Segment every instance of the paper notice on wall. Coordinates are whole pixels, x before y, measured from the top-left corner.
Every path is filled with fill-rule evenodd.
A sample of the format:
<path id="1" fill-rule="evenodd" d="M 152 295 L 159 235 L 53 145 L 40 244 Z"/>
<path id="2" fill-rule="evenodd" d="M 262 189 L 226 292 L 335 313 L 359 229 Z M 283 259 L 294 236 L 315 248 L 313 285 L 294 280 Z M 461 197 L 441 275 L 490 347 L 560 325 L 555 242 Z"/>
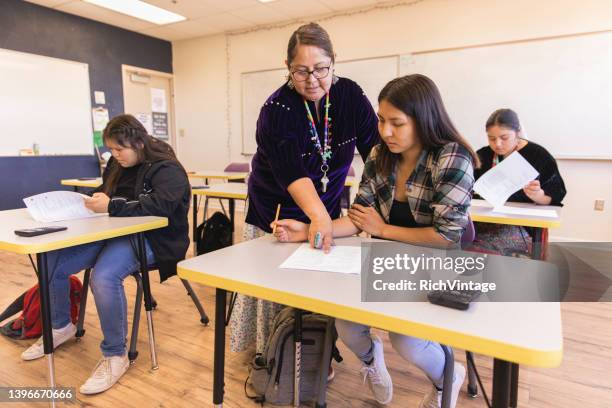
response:
<path id="1" fill-rule="evenodd" d="M 92 108 L 93 129 L 95 131 L 103 131 L 109 121 L 109 114 L 108 109 L 104 108 Z"/>
<path id="2" fill-rule="evenodd" d="M 167 112 L 167 108 L 166 93 L 164 89 L 156 88 L 151 88 L 150 93 L 151 91 L 151 107 L 152 112 Z"/>
<path id="3" fill-rule="evenodd" d="M 168 139 L 168 113 L 152 112 L 152 136 L 162 139 Z"/>
<path id="4" fill-rule="evenodd" d="M 152 116 L 150 113 L 138 113 L 134 115 L 141 123 L 144 127 L 149 135 L 153 135 Z"/>

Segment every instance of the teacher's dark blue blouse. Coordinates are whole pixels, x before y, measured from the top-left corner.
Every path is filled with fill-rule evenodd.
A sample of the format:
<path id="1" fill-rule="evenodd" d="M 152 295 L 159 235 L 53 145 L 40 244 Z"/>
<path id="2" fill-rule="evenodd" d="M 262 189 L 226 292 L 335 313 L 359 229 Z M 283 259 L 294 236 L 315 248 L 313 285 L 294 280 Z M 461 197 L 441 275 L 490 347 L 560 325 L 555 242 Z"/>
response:
<path id="1" fill-rule="evenodd" d="M 328 163 L 330 168 L 327 175 L 330 180 L 325 193 L 322 192 L 322 161 L 309 132 L 309 125 L 302 96 L 285 84 L 271 95 L 261 108 L 256 130 L 257 151 L 252 160 L 252 170 L 248 183 L 249 204 L 246 222 L 270 232 L 269 224 L 274 220 L 277 204 L 281 204 L 280 219 L 292 218 L 309 223 L 305 214 L 297 205 L 287 191 L 287 187 L 297 179 L 308 177 L 312 180 L 318 193 L 332 218 L 337 218 L 340 214 L 340 200 L 347 174 L 352 162 L 356 147 L 365 162 L 372 147 L 378 143 L 377 117 L 369 101 L 360 87 L 354 82 L 345 78 L 340 78 L 330 89 L 330 106 L 329 110 L 332 157 Z M 323 146 L 324 128 L 325 97 L 321 99 L 319 109 L 320 119 L 317 123 L 317 130 Z M 315 104 L 309 101 L 309 109 L 315 115 Z"/>

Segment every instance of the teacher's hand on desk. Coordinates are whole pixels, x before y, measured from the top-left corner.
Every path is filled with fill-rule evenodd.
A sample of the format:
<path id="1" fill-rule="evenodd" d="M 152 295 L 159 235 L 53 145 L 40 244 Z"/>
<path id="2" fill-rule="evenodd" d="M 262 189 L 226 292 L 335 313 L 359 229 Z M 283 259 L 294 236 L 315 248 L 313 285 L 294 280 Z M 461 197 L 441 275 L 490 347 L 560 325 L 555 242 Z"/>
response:
<path id="1" fill-rule="evenodd" d="M 107 195 L 103 193 L 98 192 L 93 194 L 92 198 L 84 198 L 84 203 L 85 207 L 94 212 L 99 213 L 104 213 L 108 212 L 108 208 L 110 199 Z"/>
<path id="2" fill-rule="evenodd" d="M 322 248 L 325 253 L 328 253 L 334 243 L 333 238 L 332 221 L 328 213 L 326 211 L 325 214 L 320 217 L 312 219 L 308 232 L 308 240 L 312 248 Z M 317 233 L 320 234 L 318 240 L 316 237 Z"/>

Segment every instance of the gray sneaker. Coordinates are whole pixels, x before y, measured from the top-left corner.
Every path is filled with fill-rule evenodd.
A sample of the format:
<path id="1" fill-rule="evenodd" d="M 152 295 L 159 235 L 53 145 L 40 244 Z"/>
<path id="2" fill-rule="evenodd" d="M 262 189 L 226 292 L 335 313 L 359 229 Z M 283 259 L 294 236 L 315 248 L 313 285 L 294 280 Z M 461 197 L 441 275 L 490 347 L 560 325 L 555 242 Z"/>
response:
<path id="1" fill-rule="evenodd" d="M 466 373 L 465 367 L 459 363 L 454 363 L 454 375 L 451 392 L 451 397 L 450 408 L 455 408 L 460 390 L 464 381 Z M 442 392 L 437 390 L 435 386 L 432 386 L 432 389 L 424 398 L 418 408 L 441 408 Z"/>
<path id="2" fill-rule="evenodd" d="M 370 389 L 377 402 L 381 404 L 387 404 L 392 401 L 393 393 L 393 386 L 391 378 L 385 364 L 382 340 L 377 336 L 372 334 L 373 350 L 373 361 L 368 365 L 363 365 L 361 369 L 364 383 L 367 381 Z"/>

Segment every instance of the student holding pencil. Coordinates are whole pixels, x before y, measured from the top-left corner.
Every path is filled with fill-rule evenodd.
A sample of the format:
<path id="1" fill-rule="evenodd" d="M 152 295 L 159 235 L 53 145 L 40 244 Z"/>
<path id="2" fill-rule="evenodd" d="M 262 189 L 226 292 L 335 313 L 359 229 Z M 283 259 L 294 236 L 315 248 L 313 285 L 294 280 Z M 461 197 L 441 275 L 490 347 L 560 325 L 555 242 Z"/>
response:
<path id="1" fill-rule="evenodd" d="M 540 205 L 549 205 L 562 206 L 562 201 L 566 194 L 564 182 L 554 158 L 543 146 L 523 138 L 522 129 L 518 115 L 511 109 L 498 109 L 490 115 L 485 125 L 489 144 L 477 151 L 482 166 L 474 171 L 476 180 L 506 157 L 514 152 L 521 154 L 539 173 L 539 177 L 511 196 L 507 201 L 514 202 L 534 203 Z M 529 245 L 531 229 L 518 226 L 502 225 L 487 223 L 475 223 L 477 238 L 475 245 L 505 253 L 509 251 L 515 251 L 520 248 L 524 248 L 527 253 L 531 251 Z"/>
<path id="2" fill-rule="evenodd" d="M 383 143 L 373 149 L 366 162 L 358 193 L 348 216 L 333 221 L 333 237 L 350 236 L 363 231 L 380 238 L 424 246 L 451 247 L 458 244 L 469 221 L 468 212 L 473 184 L 473 165 L 478 163 L 477 155 L 459 134 L 449 118 L 436 85 L 426 76 L 415 74 L 395 79 L 385 86 L 379 96 L 378 127 Z M 340 338 L 362 362 L 362 372 L 375 399 L 382 404 L 391 403 L 394 385 L 384 362 L 383 344 L 379 337 L 371 334 L 369 327 L 353 322 L 336 320 L 336 327 Z M 419 407 L 440 408 L 445 362 L 444 352 L 438 343 L 395 333 L 388 333 L 392 346 L 403 358 L 413 363 L 425 373 L 432 383 L 431 390 L 425 397 Z M 307 226 L 297 220 L 281 220 L 276 223 L 276 236 L 281 243 L 307 240 Z M 459 392 L 465 376 L 465 368 L 456 362 L 451 394 L 451 407 L 455 407 Z"/>
<path id="3" fill-rule="evenodd" d="M 149 135 L 141 123 L 132 115 L 120 115 L 110 120 L 103 133 L 104 142 L 113 154 L 103 175 L 103 184 L 97 188 L 92 197 L 85 200 L 85 206 L 96 213 L 108 213 L 112 217 L 153 216 L 167 217 L 169 224 L 166 228 L 145 232 L 146 257 L 148 265 L 156 265 L 162 281 L 176 274 L 176 263 L 184 258 L 189 244 L 187 216 L 190 202 L 190 185 L 185 171 L 168 144 Z M 74 337 L 76 328 L 70 319 L 69 276 L 92 267 L 91 287 L 100 321 L 103 337 L 100 347 L 102 356 L 89 378 L 80 388 L 82 394 L 96 394 L 111 388 L 129 368 L 127 352 L 127 304 L 122 281 L 139 269 L 139 260 L 135 252 L 136 243 L 130 235 L 76 246 L 49 252 L 48 257 L 53 343 L 56 349 Z M 21 354 L 24 360 L 34 360 L 44 356 L 42 337 Z"/>
<path id="4" fill-rule="evenodd" d="M 248 209 L 245 222 L 244 240 L 252 239 L 272 231 L 270 226 L 280 203 L 280 218 L 294 218 L 309 224 L 309 240 L 312 245 L 318 232 L 324 249 L 328 250 L 332 243 L 331 224 L 340 214 L 340 202 L 346 177 L 357 149 L 364 160 L 378 141 L 377 120 L 372 106 L 360 87 L 349 79 L 337 77 L 334 73 L 335 54 L 328 34 L 319 24 L 311 23 L 299 27 L 291 36 L 287 49 L 286 65 L 288 70 L 287 81 L 262 104 L 256 130 L 257 151 L 252 160 L 252 170 L 248 182 Z M 282 306 L 238 294 L 230 322 L 232 351 L 243 351 L 255 341 L 257 353 L 262 351 L 275 315 Z"/>

